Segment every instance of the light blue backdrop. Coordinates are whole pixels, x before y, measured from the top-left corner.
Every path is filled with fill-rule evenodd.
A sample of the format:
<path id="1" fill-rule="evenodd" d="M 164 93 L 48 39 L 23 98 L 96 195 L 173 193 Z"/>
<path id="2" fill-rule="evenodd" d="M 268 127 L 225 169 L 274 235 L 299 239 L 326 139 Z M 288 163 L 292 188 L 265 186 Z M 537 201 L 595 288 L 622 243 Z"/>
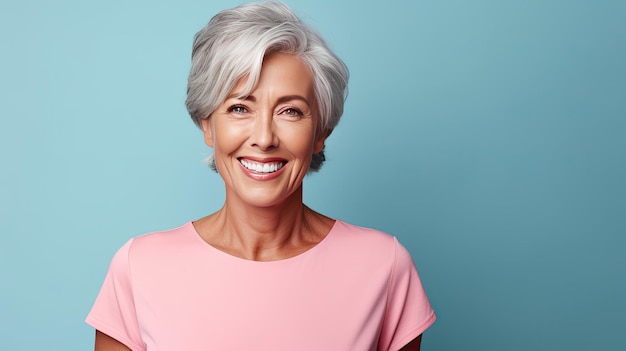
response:
<path id="1" fill-rule="evenodd" d="M 440 319 L 424 335 L 423 350 L 624 350 L 626 322 L 626 5 L 625 1 L 376 1 L 293 1 L 287 2 L 324 35 L 351 69 L 350 93 L 344 118 L 328 143 L 328 161 L 321 172 L 306 179 L 306 203 L 328 215 L 396 234 L 412 253 Z M 220 179 L 199 162 L 209 153 L 183 107 L 192 36 L 217 10 L 236 5 L 234 1 L 59 1 L 3 1 L 0 5 L 0 187 L 0 350 L 84 350 L 92 348 L 93 330 L 82 322 L 98 291 L 113 252 L 131 236 L 158 229 L 171 228 L 216 210 L 224 200 Z"/>

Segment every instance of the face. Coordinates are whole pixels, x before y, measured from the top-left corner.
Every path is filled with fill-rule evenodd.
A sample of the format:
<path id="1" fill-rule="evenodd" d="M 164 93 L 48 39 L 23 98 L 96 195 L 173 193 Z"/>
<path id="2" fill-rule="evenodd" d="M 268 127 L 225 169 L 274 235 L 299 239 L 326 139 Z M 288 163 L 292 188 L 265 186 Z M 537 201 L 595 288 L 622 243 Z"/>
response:
<path id="1" fill-rule="evenodd" d="M 302 181 L 307 171 L 313 154 L 322 151 L 325 136 L 316 134 L 319 117 L 314 93 L 313 78 L 308 69 L 297 56 L 279 53 L 265 57 L 258 84 L 248 97 L 239 98 L 247 80 L 240 81 L 227 98 L 210 117 L 202 121 L 205 140 L 208 146 L 213 147 L 216 166 L 226 185 L 227 200 L 232 199 L 254 206 L 267 207 L 281 204 L 293 196 L 300 196 Z"/>

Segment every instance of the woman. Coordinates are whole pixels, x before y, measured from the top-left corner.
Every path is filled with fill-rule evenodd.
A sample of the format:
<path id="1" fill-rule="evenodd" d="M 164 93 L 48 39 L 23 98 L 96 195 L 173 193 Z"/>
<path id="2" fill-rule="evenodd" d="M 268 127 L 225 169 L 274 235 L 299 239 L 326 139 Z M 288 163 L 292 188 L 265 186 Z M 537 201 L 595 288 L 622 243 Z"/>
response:
<path id="1" fill-rule="evenodd" d="M 392 236 L 329 218 L 306 207 L 302 199 L 302 182 L 306 172 L 318 170 L 323 161 L 324 142 L 338 122 L 343 110 L 348 73 L 344 63 L 330 51 L 324 41 L 283 4 L 269 2 L 245 5 L 219 13 L 195 37 L 188 87 L 187 107 L 193 120 L 203 131 L 206 144 L 214 149 L 212 164 L 224 180 L 226 197 L 223 207 L 215 213 L 172 230 L 144 235 L 130 240 L 114 257 L 101 291 L 86 321 L 96 329 L 96 350 L 411 350 L 418 350 L 422 332 L 434 322 L 435 316 L 422 287 L 410 255 Z"/>

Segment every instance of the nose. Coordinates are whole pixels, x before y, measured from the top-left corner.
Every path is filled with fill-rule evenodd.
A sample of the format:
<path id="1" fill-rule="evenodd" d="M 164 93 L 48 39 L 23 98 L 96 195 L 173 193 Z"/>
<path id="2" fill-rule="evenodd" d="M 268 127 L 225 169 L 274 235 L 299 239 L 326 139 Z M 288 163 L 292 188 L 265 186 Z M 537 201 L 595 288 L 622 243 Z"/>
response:
<path id="1" fill-rule="evenodd" d="M 275 132 L 275 125 L 272 112 L 263 112 L 254 119 L 254 121 L 250 138 L 250 145 L 264 151 L 270 150 L 278 146 L 278 139 Z"/>

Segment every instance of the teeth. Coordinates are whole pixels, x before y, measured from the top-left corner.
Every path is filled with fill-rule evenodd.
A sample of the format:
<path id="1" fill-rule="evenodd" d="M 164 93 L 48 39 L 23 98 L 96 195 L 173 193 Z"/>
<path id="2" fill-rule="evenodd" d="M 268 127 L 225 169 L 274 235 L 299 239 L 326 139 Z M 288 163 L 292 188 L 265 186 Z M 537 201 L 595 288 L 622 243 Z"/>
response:
<path id="1" fill-rule="evenodd" d="M 260 173 L 270 173 L 275 172 L 281 168 L 285 164 L 282 162 L 258 163 L 256 162 L 248 161 L 241 159 L 240 162 L 244 167 L 250 170 Z"/>

